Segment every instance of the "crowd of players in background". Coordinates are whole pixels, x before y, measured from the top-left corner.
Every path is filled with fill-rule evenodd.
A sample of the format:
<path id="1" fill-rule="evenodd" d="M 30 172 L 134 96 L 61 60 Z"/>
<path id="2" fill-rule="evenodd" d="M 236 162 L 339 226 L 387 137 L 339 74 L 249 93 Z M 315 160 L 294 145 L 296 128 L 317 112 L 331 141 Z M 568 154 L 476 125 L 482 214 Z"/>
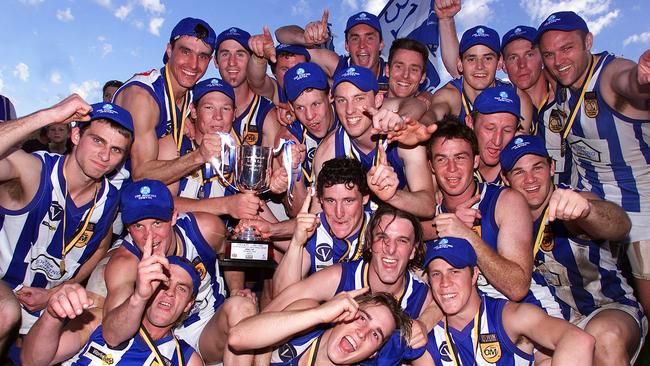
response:
<path id="1" fill-rule="evenodd" d="M 435 0 L 443 64 L 453 79 L 433 92 L 423 91 L 429 49 L 416 40 L 401 38 L 384 45 L 379 18 L 365 11 L 350 16 L 345 27 L 346 57 L 320 46 L 329 41 L 328 13 L 303 27 L 291 25 L 253 35 L 233 26 L 217 34 L 203 19 L 184 18 L 175 26 L 164 51 L 164 66 L 104 85 L 102 102 L 91 105 L 75 94 L 50 107 L 17 119 L 8 98 L 2 98 L 0 175 L 0 347 L 11 361 L 28 365 L 66 364 L 223 365 L 522 365 L 526 364 L 623 365 L 636 362 L 648 331 L 643 309 L 650 305 L 650 50 L 636 62 L 592 51 L 593 38 L 584 19 L 569 10 L 553 13 L 536 28 L 521 24 L 501 36 L 487 25 L 472 26 L 458 40 L 453 18 L 462 7 L 458 0 Z M 268 194 L 239 193 L 210 165 L 225 152 L 226 139 L 240 145 L 284 146 L 291 153 L 274 156 Z M 272 242 L 277 269 L 253 289 L 251 272 L 220 268 L 226 238 L 246 226 Z M 222 77 L 201 80 L 212 61 Z M 509 82 L 495 78 L 498 67 L 508 75 Z M 387 61 L 379 56 L 384 46 L 391 48 Z"/>

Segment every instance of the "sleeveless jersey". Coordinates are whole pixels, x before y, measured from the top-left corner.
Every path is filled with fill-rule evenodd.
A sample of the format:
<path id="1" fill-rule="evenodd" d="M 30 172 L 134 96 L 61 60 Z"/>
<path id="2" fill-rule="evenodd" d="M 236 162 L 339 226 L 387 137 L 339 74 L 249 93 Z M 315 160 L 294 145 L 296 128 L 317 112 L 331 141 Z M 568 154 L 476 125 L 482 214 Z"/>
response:
<path id="1" fill-rule="evenodd" d="M 492 181 L 487 181 L 485 177 L 483 177 L 483 176 L 478 169 L 475 169 L 473 175 L 475 180 L 479 182 L 480 183 L 487 183 L 499 186 L 505 186 L 505 182 L 502 179 L 500 174 Z"/>
<path id="2" fill-rule="evenodd" d="M 148 92 L 157 104 L 159 111 L 159 118 L 155 127 L 156 135 L 158 139 L 171 133 L 174 129 L 172 122 L 171 107 L 168 102 L 168 92 L 165 83 L 165 66 L 159 70 L 153 69 L 147 72 L 136 74 L 130 79 L 125 82 L 123 86 L 118 89 L 113 96 L 114 101 L 117 97 L 125 88 L 135 85 L 140 87 Z M 188 102 L 192 103 L 192 90 L 188 90 Z M 178 107 L 174 105 L 175 110 L 178 117 L 182 113 Z M 189 115 L 189 107 L 186 114 Z M 175 126 L 180 129 L 181 126 Z M 182 123 L 179 119 L 178 123 Z"/>
<path id="3" fill-rule="evenodd" d="M 317 350 L 320 338 L 325 331 L 323 328 L 317 328 L 301 336 L 293 338 L 284 344 L 275 349 L 272 353 L 270 366 L 298 366 L 302 356 L 307 352 L 307 357 L 309 357 L 313 346 Z M 309 366 L 313 366 L 312 364 L 308 363 Z"/>
<path id="4" fill-rule="evenodd" d="M 230 196 L 237 193 L 233 188 L 229 186 L 215 173 L 211 169 L 207 169 L 205 164 L 191 174 L 184 177 L 179 180 L 179 188 L 175 195 L 181 197 L 197 199 Z M 183 136 L 180 153 L 181 156 L 194 151 L 197 147 L 193 141 L 186 136 Z"/>
<path id="5" fill-rule="evenodd" d="M 201 234 L 194 216 L 190 213 L 179 215 L 174 228 L 174 232 L 179 238 L 174 255 L 182 256 L 192 263 L 201 276 L 201 283 L 193 306 L 183 322 L 177 329 L 188 327 L 197 322 L 211 319 L 219 307 L 225 301 L 226 291 L 224 280 L 220 272 L 216 253 L 205 240 Z M 129 234 L 123 239 L 122 246 L 137 257 L 141 259 L 142 253 Z"/>
<path id="6" fill-rule="evenodd" d="M 41 160 L 42 166 L 39 188 L 31 202 L 26 207 L 15 211 L 0 207 L 0 277 L 12 288 L 22 285 L 43 288 L 52 288 L 74 277 L 81 266 L 94 254 L 103 238 L 110 229 L 117 210 L 119 195 L 117 189 L 105 178 L 98 184 L 95 199 L 78 208 L 68 195 L 63 169 L 64 161 L 69 157 L 40 151 L 32 154 Z"/>
<path id="7" fill-rule="evenodd" d="M 161 366 L 157 360 L 155 351 L 149 345 L 150 340 L 142 336 L 141 332 L 136 333 L 136 335 L 125 344 L 115 348 L 111 348 L 106 342 L 102 333 L 102 326 L 100 325 L 91 335 L 89 340 L 79 353 L 62 364 L 68 366 L 97 365 L 97 366 L 112 365 L 120 366 L 123 365 L 154 365 Z M 151 342 L 158 350 L 163 358 L 163 363 L 169 362 L 168 365 L 187 365 L 194 351 L 185 341 L 177 339 L 172 335 L 167 335 L 161 339 Z"/>
<path id="8" fill-rule="evenodd" d="M 320 139 L 310 134 L 307 128 L 299 121 L 297 120 L 286 127 L 289 132 L 298 141 L 306 146 L 306 157 L 302 165 L 303 181 L 306 187 L 311 185 L 314 180 L 312 166 L 315 153 L 320 143 L 325 138 Z M 338 118 L 334 116 L 334 121 L 331 126 L 326 135 L 327 136 L 339 126 Z"/>
<path id="9" fill-rule="evenodd" d="M 261 145 L 262 143 L 263 124 L 268 113 L 274 106 L 272 101 L 264 97 L 258 95 L 254 95 L 253 99 L 247 107 L 233 122 L 232 127 L 240 140 L 242 145 Z"/>
<path id="10" fill-rule="evenodd" d="M 577 237 L 568 231 L 561 220 L 555 220 L 544 228 L 544 235 L 540 248 L 535 257 L 535 268 L 533 274 L 534 281 L 544 283 L 551 287 L 561 307 L 564 318 L 575 324 L 601 307 L 613 303 L 617 303 L 634 308 L 637 312 L 637 320 L 641 325 L 642 311 L 634 296 L 633 291 L 617 266 L 617 261 L 612 255 L 609 242 L 605 241 L 596 242 L 588 238 Z M 537 234 L 543 217 L 539 217 L 534 223 L 533 233 Z"/>
<path id="11" fill-rule="evenodd" d="M 497 365 L 501 366 L 522 365 L 533 365 L 534 356 L 521 350 L 511 341 L 503 327 L 502 316 L 503 308 L 507 301 L 502 299 L 494 299 L 481 294 L 482 299 L 477 325 L 473 319 L 464 329 L 459 330 L 449 327 L 445 330 L 444 320 L 439 323 L 429 332 L 426 350 L 431 356 L 436 366 L 446 366 Z M 458 363 L 454 363 L 455 357 Z"/>
<path id="12" fill-rule="evenodd" d="M 462 76 L 459 78 L 453 79 L 447 83 L 454 87 L 460 93 L 462 102 L 461 103 L 460 111 L 458 114 L 459 121 L 464 124 L 466 116 L 470 115 L 473 110 L 473 101 L 470 101 L 469 97 L 465 94 L 463 84 L 463 78 Z M 512 85 L 509 83 L 501 80 L 495 77 L 495 86 L 508 85 Z"/>
<path id="13" fill-rule="evenodd" d="M 477 183 L 477 193 L 480 193 L 480 201 L 472 207 L 479 210 L 481 214 L 481 219 L 475 222 L 473 229 L 482 239 L 485 243 L 498 253 L 498 242 L 499 228 L 496 222 L 496 207 L 500 194 L 508 187 L 500 187 L 492 184 L 482 183 Z M 536 305 L 546 311 L 550 316 L 562 317 L 560 307 L 550 289 L 543 284 L 532 282 L 528 293 L 521 302 L 529 303 Z M 495 298 L 507 299 L 504 295 L 492 286 L 486 278 L 480 272 L 477 283 L 480 292 Z M 449 212 L 444 206 L 439 206 L 438 212 Z"/>
<path id="14" fill-rule="evenodd" d="M 345 56 L 340 54 L 339 61 L 335 70 L 334 75 L 335 75 L 342 70 L 347 68 L 351 66 L 356 66 L 351 63 L 351 58 L 349 55 Z M 383 84 L 388 84 L 388 77 L 384 74 L 386 63 L 381 56 L 379 59 L 379 74 L 377 78 L 378 83 Z"/>
<path id="15" fill-rule="evenodd" d="M 624 116 L 605 102 L 600 91 L 600 76 L 605 67 L 616 58 L 604 52 L 599 55 L 592 79 L 586 87 L 585 97 L 567 139 L 572 153 L 573 165 L 571 185 L 579 189 L 589 190 L 606 200 L 619 204 L 628 212 L 650 214 L 650 124 L 648 120 L 637 120 Z M 566 110 L 570 112 L 579 99 L 578 93 L 570 91 Z M 632 241 L 650 239 L 647 230 L 642 238 L 635 238 L 635 224 L 630 235 Z M 640 224 L 648 227 L 647 221 Z M 560 88 L 555 95 L 560 96 Z"/>
<path id="16" fill-rule="evenodd" d="M 559 110 L 556 104 L 555 100 L 549 100 L 540 110 L 534 109 L 534 117 L 533 122 L 536 126 L 535 131 L 535 135 L 541 138 L 544 142 L 549 154 L 555 162 L 555 175 L 554 180 L 556 184 L 564 183 L 569 185 L 571 177 L 571 150 L 567 148 L 563 157 L 561 153 L 561 137 L 560 133 L 551 131 L 549 127 L 550 124 L 557 126 L 559 122 L 558 117 Z"/>
<path id="17" fill-rule="evenodd" d="M 349 237 L 345 239 L 339 239 L 333 236 L 331 232 L 324 213 L 319 213 L 320 224 L 315 233 L 309 239 L 305 245 L 305 249 L 310 254 L 311 264 L 309 273 L 310 275 L 335 263 L 353 261 L 361 258 L 364 242 L 364 235 L 366 226 L 370 218 L 370 214 L 366 212 L 363 213 L 364 217 L 360 229 Z"/>

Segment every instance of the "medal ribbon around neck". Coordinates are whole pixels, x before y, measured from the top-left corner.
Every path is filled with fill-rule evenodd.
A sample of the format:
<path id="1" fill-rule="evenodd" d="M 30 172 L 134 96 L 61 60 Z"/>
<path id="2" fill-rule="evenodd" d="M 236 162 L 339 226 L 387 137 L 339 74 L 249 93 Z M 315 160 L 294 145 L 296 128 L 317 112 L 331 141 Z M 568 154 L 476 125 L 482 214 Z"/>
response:
<path id="1" fill-rule="evenodd" d="M 540 224 L 535 237 L 535 242 L 533 252 L 533 258 L 535 258 L 541 246 L 544 236 L 545 229 L 547 225 L 549 207 L 547 206 L 544 210 L 544 212 L 540 222 Z"/>
<path id="2" fill-rule="evenodd" d="M 139 334 L 143 339 L 145 343 L 149 348 L 154 355 L 160 366 L 165 366 L 169 365 L 162 360 L 166 360 L 165 359 L 147 331 L 142 325 L 139 330 Z M 175 345 L 178 361 L 180 366 L 185 366 L 185 363 L 183 359 L 182 354 L 180 347 L 180 344 L 174 335 L 172 333 L 172 338 L 174 339 Z"/>
<path id="3" fill-rule="evenodd" d="M 564 142 L 571 130 L 584 99 L 587 88 L 590 83 L 594 73 L 597 64 L 595 55 L 592 55 L 589 71 L 587 78 L 583 82 L 579 98 L 573 109 L 571 111 L 570 116 L 568 122 L 564 128 L 562 132 L 562 138 Z"/>
<path id="4" fill-rule="evenodd" d="M 474 350 L 474 354 L 473 365 L 476 365 L 477 352 L 479 343 L 478 338 L 481 326 L 481 318 L 483 306 L 482 298 L 474 318 L 474 326 L 472 330 L 472 345 Z M 451 356 L 453 364 L 457 366 L 461 365 L 459 353 L 457 348 L 449 331 L 447 321 L 446 315 L 443 320 L 445 334 L 445 338 L 448 346 L 451 350 L 450 356 Z"/>
<path id="5" fill-rule="evenodd" d="M 314 366 L 316 365 L 318 350 L 321 340 L 322 335 L 321 337 L 320 335 L 312 344 L 309 349 L 307 366 Z"/>
<path id="6" fill-rule="evenodd" d="M 186 91 L 183 97 L 180 126 L 178 122 L 178 116 L 176 112 L 176 103 L 171 80 L 169 68 L 167 65 L 165 68 L 165 80 L 167 101 L 169 106 L 173 131 L 173 138 L 177 145 L 177 150 L 179 153 L 181 149 L 182 137 L 184 132 L 185 118 L 187 114 L 187 109 L 189 105 L 189 91 Z"/>

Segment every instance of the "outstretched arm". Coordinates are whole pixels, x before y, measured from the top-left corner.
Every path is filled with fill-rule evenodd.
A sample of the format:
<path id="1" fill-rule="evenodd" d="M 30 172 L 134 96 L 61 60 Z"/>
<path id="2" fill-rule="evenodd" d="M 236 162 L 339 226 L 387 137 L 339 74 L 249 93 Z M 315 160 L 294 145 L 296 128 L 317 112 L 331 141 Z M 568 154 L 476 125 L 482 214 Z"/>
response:
<path id="1" fill-rule="evenodd" d="M 438 19 L 438 24 L 440 39 L 441 57 L 446 70 L 454 78 L 459 78 L 460 74 L 457 67 L 459 56 L 459 42 L 455 25 L 454 17 L 461 9 L 461 0 L 435 0 L 435 12 Z"/>

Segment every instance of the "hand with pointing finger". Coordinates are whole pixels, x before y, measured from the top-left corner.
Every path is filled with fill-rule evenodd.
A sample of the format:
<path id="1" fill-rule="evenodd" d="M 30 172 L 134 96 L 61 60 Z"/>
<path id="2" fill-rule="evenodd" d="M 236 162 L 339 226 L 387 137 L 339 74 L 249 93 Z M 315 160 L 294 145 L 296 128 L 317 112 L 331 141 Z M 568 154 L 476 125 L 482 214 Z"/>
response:
<path id="1" fill-rule="evenodd" d="M 142 258 L 138 265 L 138 270 L 134 295 L 141 301 L 146 303 L 153 295 L 162 282 L 167 282 L 169 278 L 164 272 L 166 270 L 169 274 L 169 263 L 166 257 L 158 254 L 153 254 L 153 235 L 149 231 L 143 250 Z"/>
<path id="2" fill-rule="evenodd" d="M 256 56 L 260 58 L 264 58 L 273 63 L 277 62 L 274 42 L 268 26 L 265 25 L 263 28 L 263 33 L 259 35 L 254 35 L 249 38 L 249 47 L 252 53 Z"/>
<path id="3" fill-rule="evenodd" d="M 318 21 L 314 21 L 307 24 L 304 31 L 304 45 L 307 46 L 320 45 L 327 42 L 329 39 L 328 24 L 329 10 L 325 9 L 323 13 L 322 19 Z"/>
<path id="4" fill-rule="evenodd" d="M 367 174 L 367 182 L 370 189 L 375 196 L 383 202 L 387 202 L 394 197 L 397 191 L 399 183 L 399 179 L 393 167 L 388 163 L 387 154 L 382 144 L 381 143 L 377 151 L 379 163 L 378 165 L 372 167 Z"/>
<path id="5" fill-rule="evenodd" d="M 548 220 L 551 222 L 557 219 L 567 221 L 579 219 L 587 217 L 591 211 L 591 205 L 588 199 L 582 196 L 581 194 L 570 189 L 559 189 L 554 190 L 549 201 L 548 208 Z"/>
<path id="6" fill-rule="evenodd" d="M 357 318 L 359 306 L 354 297 L 365 294 L 369 291 L 369 287 L 363 287 L 363 288 L 340 293 L 328 301 L 322 304 L 318 309 L 322 319 L 321 319 L 323 323 L 337 322 L 348 322 Z"/>
<path id="7" fill-rule="evenodd" d="M 481 214 L 479 209 L 471 207 L 480 201 L 481 196 L 477 193 L 476 195 L 471 198 L 467 201 L 463 203 L 456 208 L 455 214 L 467 227 L 472 228 L 476 220 L 481 218 Z"/>
<path id="8" fill-rule="evenodd" d="M 437 125 L 435 123 L 427 126 L 409 117 L 405 117 L 403 125 L 400 129 L 388 132 L 387 136 L 389 143 L 396 141 L 401 144 L 407 146 L 415 146 L 428 140 L 437 129 Z"/>
<path id="9" fill-rule="evenodd" d="M 364 110 L 372 117 L 372 130 L 371 130 L 373 134 L 388 134 L 392 132 L 398 131 L 402 129 L 404 124 L 404 118 L 397 113 L 396 111 L 392 111 L 386 108 L 378 109 L 372 107 L 368 107 Z"/>
<path id="10" fill-rule="evenodd" d="M 314 192 L 313 188 L 308 188 L 308 193 L 298 214 L 296 217 L 296 227 L 291 241 L 291 245 L 296 245 L 303 246 L 314 233 L 319 224 L 319 219 L 317 214 L 313 214 L 309 212 L 312 199 Z"/>

